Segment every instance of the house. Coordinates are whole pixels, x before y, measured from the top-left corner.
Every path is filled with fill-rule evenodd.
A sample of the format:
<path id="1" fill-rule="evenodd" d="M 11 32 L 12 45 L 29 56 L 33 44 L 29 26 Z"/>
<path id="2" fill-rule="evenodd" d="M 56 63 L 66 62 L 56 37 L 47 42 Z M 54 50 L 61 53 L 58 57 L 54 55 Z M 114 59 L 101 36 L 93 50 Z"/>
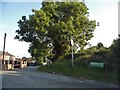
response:
<path id="1" fill-rule="evenodd" d="M 23 68 L 27 67 L 27 60 L 24 58 L 20 59 L 22 58 L 16 58 L 16 60 L 14 62 L 14 67 L 17 68 Z"/>
<path id="2" fill-rule="evenodd" d="M 4 62 L 3 59 L 3 52 L 0 51 L 0 61 L 2 65 L 2 69 L 9 69 L 7 70 L 12 69 L 14 69 L 14 66 L 15 56 L 7 52 L 4 53 Z"/>
<path id="3" fill-rule="evenodd" d="M 31 58 L 26 58 L 28 63 L 26 64 L 29 66 L 36 66 L 37 64 L 35 60 L 34 60 L 30 57 Z"/>

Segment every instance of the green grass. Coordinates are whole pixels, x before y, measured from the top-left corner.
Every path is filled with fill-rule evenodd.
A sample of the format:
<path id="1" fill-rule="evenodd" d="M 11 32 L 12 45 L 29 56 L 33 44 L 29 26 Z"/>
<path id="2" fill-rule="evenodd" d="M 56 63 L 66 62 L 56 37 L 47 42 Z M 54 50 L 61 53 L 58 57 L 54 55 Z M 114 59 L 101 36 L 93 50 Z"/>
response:
<path id="1" fill-rule="evenodd" d="M 45 66 L 41 66 L 37 69 L 40 71 L 47 72 L 51 73 L 54 72 L 65 75 L 77 78 L 81 78 L 81 77 L 86 79 L 90 79 L 100 81 L 111 83 L 113 83 L 117 84 L 117 79 L 118 81 L 117 75 L 119 75 L 113 72 L 110 72 L 106 71 L 103 69 L 99 68 L 95 68 L 87 66 L 88 67 L 83 67 L 82 65 L 76 66 L 78 65 L 74 65 L 74 67 L 71 66 L 71 62 L 70 60 L 66 60 L 64 61 L 57 61 L 52 64 L 52 65 Z"/>

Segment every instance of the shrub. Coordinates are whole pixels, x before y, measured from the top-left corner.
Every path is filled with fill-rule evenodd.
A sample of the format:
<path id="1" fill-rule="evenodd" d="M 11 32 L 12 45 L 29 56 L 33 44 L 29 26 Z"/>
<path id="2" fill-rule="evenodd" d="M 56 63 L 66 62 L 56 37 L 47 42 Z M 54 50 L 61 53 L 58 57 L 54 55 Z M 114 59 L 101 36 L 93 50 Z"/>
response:
<path id="1" fill-rule="evenodd" d="M 39 65 L 43 65 L 44 58 L 43 57 L 39 57 L 38 60 Z"/>

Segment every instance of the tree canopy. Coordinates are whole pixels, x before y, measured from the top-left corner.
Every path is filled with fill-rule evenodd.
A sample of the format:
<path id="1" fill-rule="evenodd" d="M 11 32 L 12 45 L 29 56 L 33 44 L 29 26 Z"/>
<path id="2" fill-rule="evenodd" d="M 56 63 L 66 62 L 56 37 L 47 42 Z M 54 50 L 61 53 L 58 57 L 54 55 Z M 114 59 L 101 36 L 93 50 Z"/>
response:
<path id="1" fill-rule="evenodd" d="M 60 2 L 54 1 L 56 2 L 42 2 L 42 7 L 38 10 L 32 9 L 33 14 L 28 16 L 30 17 L 28 18 L 25 17 L 27 16 L 22 16 L 22 18 L 17 22 L 18 24 L 19 29 L 17 31 L 16 29 L 16 34 L 15 39 L 17 39 L 20 41 L 30 42 L 31 43 L 28 51 L 30 52 L 33 57 L 35 53 L 36 58 L 42 56 L 48 55 L 50 54 L 54 55 L 54 57 L 53 61 L 61 57 L 59 56 L 63 56 L 69 53 L 70 49 L 70 40 L 73 39 L 74 43 L 75 46 L 76 44 L 83 49 L 86 44 L 87 46 L 87 41 L 91 39 L 93 36 L 93 31 L 94 31 L 96 27 L 96 23 L 95 20 L 90 20 L 89 18 L 89 14 L 87 6 L 82 2 L 70 2 L 68 1 L 64 2 Z"/>

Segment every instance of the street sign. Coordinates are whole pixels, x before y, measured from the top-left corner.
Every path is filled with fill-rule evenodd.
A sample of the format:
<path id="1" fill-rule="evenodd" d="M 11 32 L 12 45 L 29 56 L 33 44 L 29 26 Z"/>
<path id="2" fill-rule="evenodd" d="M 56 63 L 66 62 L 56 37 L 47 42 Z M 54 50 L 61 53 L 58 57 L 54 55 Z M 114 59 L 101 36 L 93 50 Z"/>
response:
<path id="1" fill-rule="evenodd" d="M 90 66 L 95 67 L 104 68 L 104 63 L 96 62 L 90 62 Z"/>
<path id="2" fill-rule="evenodd" d="M 73 47 L 74 43 L 73 40 L 71 38 L 71 44 Z"/>

